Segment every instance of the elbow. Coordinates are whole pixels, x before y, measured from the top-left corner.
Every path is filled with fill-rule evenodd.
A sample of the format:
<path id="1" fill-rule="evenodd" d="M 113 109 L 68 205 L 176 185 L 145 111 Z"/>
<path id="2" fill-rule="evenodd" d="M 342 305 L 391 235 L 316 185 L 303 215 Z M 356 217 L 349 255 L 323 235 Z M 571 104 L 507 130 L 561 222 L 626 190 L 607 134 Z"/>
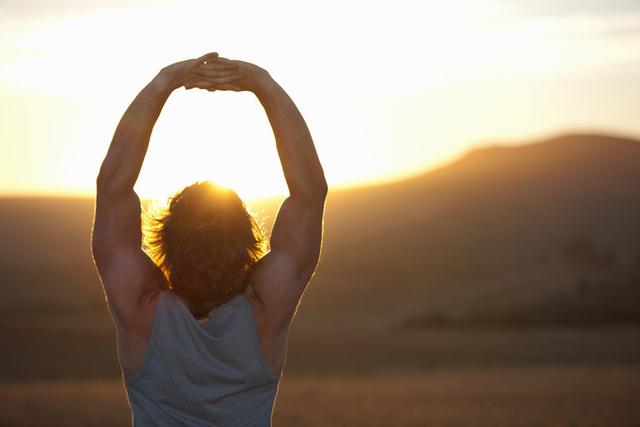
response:
<path id="1" fill-rule="evenodd" d="M 316 191 L 317 195 L 323 199 L 323 200 L 326 199 L 328 192 L 328 185 L 325 179 L 323 178 L 321 182 L 318 185 Z"/>
<path id="2" fill-rule="evenodd" d="M 323 179 L 315 183 L 304 188 L 300 188 L 295 191 L 291 191 L 291 196 L 295 197 L 298 200 L 304 201 L 310 204 L 324 204 L 328 193 L 328 186 L 325 180 Z"/>
<path id="3" fill-rule="evenodd" d="M 105 195 L 110 195 L 115 193 L 114 187 L 113 180 L 101 174 L 100 173 L 96 179 L 96 192 Z"/>
<path id="4" fill-rule="evenodd" d="M 98 191 L 102 191 L 106 189 L 108 186 L 108 180 L 105 175 L 101 171 L 96 178 L 96 188 Z"/>
<path id="5" fill-rule="evenodd" d="M 115 195 L 121 193 L 125 191 L 133 188 L 133 186 L 128 184 L 118 177 L 114 177 L 113 175 L 102 169 L 96 178 L 96 190 L 100 193 L 106 195 Z"/>
<path id="6" fill-rule="evenodd" d="M 328 193 L 328 185 L 323 174 L 313 181 L 312 185 L 309 186 L 310 190 L 309 189 L 310 196 L 316 199 L 321 199 L 323 202 Z"/>
<path id="7" fill-rule="evenodd" d="M 328 184 L 324 175 L 325 174 L 321 172 L 318 177 L 314 180 L 311 186 L 313 195 L 318 198 L 325 199 L 328 193 Z"/>
<path id="8" fill-rule="evenodd" d="M 113 182 L 112 175 L 113 175 L 105 165 L 105 163 L 103 163 L 96 178 L 96 187 L 98 191 L 104 191 L 108 190 L 111 185 L 112 180 Z"/>
<path id="9" fill-rule="evenodd" d="M 311 197 L 315 200 L 324 203 L 326 199 L 328 192 L 328 185 L 324 177 L 313 186 L 313 190 L 311 192 Z"/>

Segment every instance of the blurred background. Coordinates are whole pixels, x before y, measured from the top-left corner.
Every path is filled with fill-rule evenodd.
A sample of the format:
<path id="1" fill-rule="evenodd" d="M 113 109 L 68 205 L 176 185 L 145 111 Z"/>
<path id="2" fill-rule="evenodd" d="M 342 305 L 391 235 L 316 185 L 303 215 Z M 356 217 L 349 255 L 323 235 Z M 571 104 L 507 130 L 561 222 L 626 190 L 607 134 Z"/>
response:
<path id="1" fill-rule="evenodd" d="M 164 65 L 212 52 L 261 65 L 289 92 L 308 123 L 330 187 L 321 260 L 290 334 L 289 354 L 275 409 L 274 425 L 467 426 L 636 426 L 640 416 L 640 4 L 636 1 L 506 1 L 270 2 L 146 0 L 0 1 L 0 291 L 0 426 L 120 426 L 131 422 L 117 361 L 114 330 L 89 250 L 95 178 L 118 121 L 133 97 Z M 287 191 L 268 121 L 256 97 L 248 93 L 179 90 L 171 96 L 156 126 L 136 190 L 147 208 L 197 179 L 209 179 L 237 190 L 268 230 Z"/>

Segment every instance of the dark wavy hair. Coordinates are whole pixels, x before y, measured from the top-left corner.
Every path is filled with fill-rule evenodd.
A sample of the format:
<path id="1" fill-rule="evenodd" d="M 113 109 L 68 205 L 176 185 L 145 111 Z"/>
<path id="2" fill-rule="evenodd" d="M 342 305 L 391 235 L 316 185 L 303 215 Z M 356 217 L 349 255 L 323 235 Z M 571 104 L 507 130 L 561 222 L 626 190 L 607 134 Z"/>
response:
<path id="1" fill-rule="evenodd" d="M 200 181 L 186 187 L 170 197 L 166 207 L 149 212 L 145 220 L 145 250 L 164 273 L 171 290 L 187 302 L 192 313 L 198 319 L 205 317 L 211 310 L 233 299 L 247 288 L 252 268 L 267 251 L 265 238 L 260 225 L 248 211 L 245 205 L 235 191 L 207 181 Z"/>

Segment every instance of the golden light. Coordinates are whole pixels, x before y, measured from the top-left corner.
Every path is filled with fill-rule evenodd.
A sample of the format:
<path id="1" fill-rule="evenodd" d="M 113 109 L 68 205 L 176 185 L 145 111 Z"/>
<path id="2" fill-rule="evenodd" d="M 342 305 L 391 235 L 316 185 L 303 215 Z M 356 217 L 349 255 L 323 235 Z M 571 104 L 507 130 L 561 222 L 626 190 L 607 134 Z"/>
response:
<path id="1" fill-rule="evenodd" d="M 606 88 L 615 85 L 616 75 L 596 73 L 605 65 L 625 66 L 640 54 L 640 42 L 633 32 L 612 41 L 605 31 L 636 26 L 639 18 L 522 18 L 514 11 L 515 7 L 491 2 L 432 2 L 300 4 L 296 3 L 167 3 L 140 8 L 98 9 L 76 14 L 10 21 L 0 26 L 0 137 L 3 153 L 0 170 L 0 192 L 93 193 L 97 171 L 122 113 L 139 90 L 166 64 L 215 50 L 228 57 L 250 61 L 263 66 L 290 94 L 307 120 L 330 187 L 385 181 L 421 171 L 451 159 L 473 145 L 497 138 L 520 139 L 586 123 L 596 126 L 611 123 L 600 111 L 586 109 L 584 102 L 563 105 L 558 99 L 578 99 L 585 90 L 565 83 L 577 69 L 584 78 L 600 78 L 602 110 L 611 111 L 609 117 L 628 117 L 635 101 L 609 99 Z M 213 93 L 178 90 L 172 95 L 155 128 L 137 188 L 143 197 L 163 197 L 198 179 L 210 179 L 237 190 L 245 198 L 287 193 L 271 130 L 259 101 L 249 93 Z M 619 119 L 618 130 L 639 131 L 637 121 Z M 539 87 L 555 88 L 553 93 L 543 93 Z"/>

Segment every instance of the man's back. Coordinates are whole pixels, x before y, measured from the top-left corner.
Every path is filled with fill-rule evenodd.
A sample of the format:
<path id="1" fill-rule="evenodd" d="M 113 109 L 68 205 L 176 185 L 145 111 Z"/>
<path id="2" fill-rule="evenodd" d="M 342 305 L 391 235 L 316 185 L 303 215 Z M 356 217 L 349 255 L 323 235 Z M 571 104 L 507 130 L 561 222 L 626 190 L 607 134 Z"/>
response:
<path id="1" fill-rule="evenodd" d="M 196 320 L 183 300 L 171 291 L 163 290 L 158 295 L 151 333 L 142 362 L 136 372 L 131 375 L 124 374 L 124 381 L 134 420 L 134 426 L 210 426 L 215 425 L 254 426 L 269 426 L 279 379 L 267 365 L 262 356 L 251 305 L 243 293 L 216 309 L 213 315 L 202 325 Z"/>
<path id="2" fill-rule="evenodd" d="M 314 273 L 321 251 L 324 209 L 328 188 L 309 130 L 299 110 L 285 91 L 264 69 L 248 62 L 221 58 L 214 52 L 197 58 L 178 62 L 163 68 L 135 97 L 120 120 L 96 180 L 96 205 L 92 236 L 92 253 L 116 329 L 119 358 L 136 420 L 140 425 L 261 425 L 268 424 L 278 382 L 274 373 L 282 373 L 286 352 L 287 334 L 304 292 Z M 141 199 L 133 189 L 144 160 L 153 127 L 169 95 L 180 87 L 219 90 L 248 91 L 254 94 L 263 106 L 272 128 L 285 179 L 290 193 L 278 210 L 269 240 L 269 251 L 265 253 L 259 228 L 236 193 L 202 182 L 188 186 L 170 198 L 168 212 L 160 217 L 158 227 L 150 231 L 150 245 L 143 244 Z M 213 308 L 213 318 L 201 325 L 196 319 L 205 319 Z M 263 171 L 249 171 L 259 179 Z M 168 286 L 177 293 L 167 293 Z"/>

